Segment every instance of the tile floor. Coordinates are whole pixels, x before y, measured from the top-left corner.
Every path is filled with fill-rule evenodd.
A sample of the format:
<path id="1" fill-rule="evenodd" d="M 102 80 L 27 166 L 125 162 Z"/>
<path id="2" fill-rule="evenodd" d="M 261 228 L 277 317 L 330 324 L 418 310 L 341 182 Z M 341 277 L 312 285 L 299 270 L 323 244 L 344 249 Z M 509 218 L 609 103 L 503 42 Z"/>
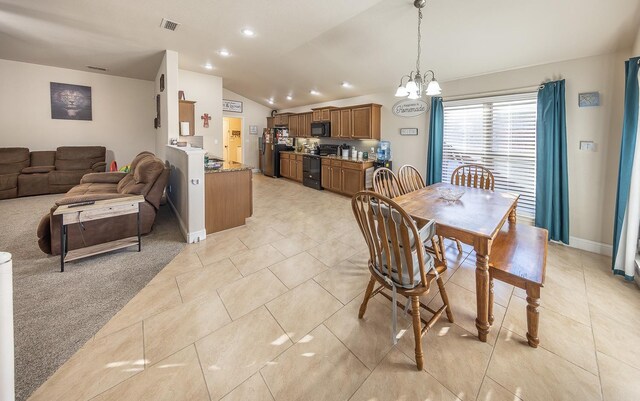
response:
<path id="1" fill-rule="evenodd" d="M 254 176 L 254 214 L 246 226 L 210 236 L 205 242 L 188 246 L 79 351 L 33 394 L 32 400 L 290 400 L 603 400 L 640 400 L 640 292 L 635 285 L 610 276 L 608 258 L 552 244 L 549 250 L 546 285 L 542 292 L 540 349 L 527 347 L 524 292 L 501 283 L 496 285 L 496 319 L 487 343 L 478 342 L 475 333 L 474 254 L 467 251 L 460 255 L 453 244 L 446 249 L 449 262 L 446 285 L 456 318 L 455 325 L 442 318 L 424 338 L 425 370 L 415 370 L 412 331 L 408 330 L 395 347 L 390 340 L 390 303 L 379 296 L 370 302 L 366 317 L 359 321 L 357 313 L 369 275 L 366 265 L 367 252 L 351 213 L 349 199 L 327 192 L 317 192 L 290 181 Z M 442 302 L 434 290 L 424 300 L 437 307 Z M 399 329 L 410 329 L 410 321 L 400 317 Z"/>

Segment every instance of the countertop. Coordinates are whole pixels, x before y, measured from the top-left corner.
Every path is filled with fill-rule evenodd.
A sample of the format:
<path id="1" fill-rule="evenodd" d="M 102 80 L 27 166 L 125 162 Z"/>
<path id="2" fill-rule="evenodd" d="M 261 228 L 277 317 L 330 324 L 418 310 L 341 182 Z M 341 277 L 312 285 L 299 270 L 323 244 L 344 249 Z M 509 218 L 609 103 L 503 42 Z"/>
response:
<path id="1" fill-rule="evenodd" d="M 301 152 L 293 151 L 280 151 L 280 153 L 286 153 L 300 155 L 305 155 L 323 158 L 337 160 L 353 162 L 358 163 L 366 163 L 373 162 L 376 160 L 370 158 L 366 160 L 361 159 L 351 158 L 352 157 L 346 158 L 340 157 L 336 155 L 322 156 Z"/>
<path id="2" fill-rule="evenodd" d="M 222 161 L 222 166 L 219 168 L 210 168 L 205 166 L 205 174 L 213 173 L 217 173 L 237 171 L 251 170 L 254 168 L 248 165 L 232 161 Z M 216 159 L 212 157 L 211 159 Z"/>

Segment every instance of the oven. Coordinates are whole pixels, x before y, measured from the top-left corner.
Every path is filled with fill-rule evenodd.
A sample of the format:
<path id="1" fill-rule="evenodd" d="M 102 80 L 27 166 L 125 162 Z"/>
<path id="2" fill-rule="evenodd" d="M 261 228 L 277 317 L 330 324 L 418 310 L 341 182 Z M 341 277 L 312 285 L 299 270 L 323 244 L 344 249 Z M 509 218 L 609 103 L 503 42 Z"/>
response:
<path id="1" fill-rule="evenodd" d="M 311 125 L 311 136 L 314 137 L 330 137 L 331 135 L 331 123 L 329 122 L 313 122 Z"/>

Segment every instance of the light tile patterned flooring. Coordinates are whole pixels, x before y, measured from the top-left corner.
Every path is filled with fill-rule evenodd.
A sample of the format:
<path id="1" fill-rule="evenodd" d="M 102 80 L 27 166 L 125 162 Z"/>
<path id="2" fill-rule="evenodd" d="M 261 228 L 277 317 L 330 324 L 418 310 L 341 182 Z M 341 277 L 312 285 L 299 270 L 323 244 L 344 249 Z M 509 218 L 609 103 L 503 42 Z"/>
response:
<path id="1" fill-rule="evenodd" d="M 449 269 L 444 277 L 456 320 L 452 325 L 443 317 L 424 338 L 425 370 L 416 371 L 410 321 L 400 317 L 399 329 L 409 329 L 395 347 L 390 341 L 390 303 L 379 296 L 373 299 L 363 320 L 356 318 L 369 274 L 366 266 L 367 252 L 351 212 L 349 198 L 313 190 L 283 179 L 254 176 L 255 213 L 246 226 L 210 236 L 205 242 L 188 246 L 78 352 L 32 395 L 34 400 L 445 400 L 639 400 L 640 390 L 640 292 L 635 284 L 612 277 L 606 257 L 553 245 L 549 249 L 546 285 L 542 292 L 540 348 L 534 350 L 526 345 L 526 304 L 524 292 L 496 281 L 496 319 L 487 343 L 478 342 L 475 333 L 474 254 L 459 254 L 452 243 L 447 250 Z M 437 307 L 442 301 L 435 290 L 424 299 Z"/>

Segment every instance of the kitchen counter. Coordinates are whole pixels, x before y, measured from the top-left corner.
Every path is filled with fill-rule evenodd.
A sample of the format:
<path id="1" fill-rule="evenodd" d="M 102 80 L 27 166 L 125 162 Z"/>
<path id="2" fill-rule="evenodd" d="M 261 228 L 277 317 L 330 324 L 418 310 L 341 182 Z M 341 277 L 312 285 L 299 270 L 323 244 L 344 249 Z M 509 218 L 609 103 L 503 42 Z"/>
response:
<path id="1" fill-rule="evenodd" d="M 248 165 L 232 161 L 221 161 L 222 164 L 220 168 L 212 168 L 205 166 L 205 174 L 216 173 L 230 172 L 239 171 L 251 170 L 254 168 Z"/>
<path id="2" fill-rule="evenodd" d="M 354 158 L 348 157 L 350 158 L 344 158 L 336 155 L 322 156 L 307 153 L 294 151 L 280 151 L 280 153 L 284 153 L 300 155 L 304 155 L 317 157 L 336 160 L 353 162 L 360 163 L 368 163 L 373 162 L 376 160 L 370 158 L 366 160 Z"/>

